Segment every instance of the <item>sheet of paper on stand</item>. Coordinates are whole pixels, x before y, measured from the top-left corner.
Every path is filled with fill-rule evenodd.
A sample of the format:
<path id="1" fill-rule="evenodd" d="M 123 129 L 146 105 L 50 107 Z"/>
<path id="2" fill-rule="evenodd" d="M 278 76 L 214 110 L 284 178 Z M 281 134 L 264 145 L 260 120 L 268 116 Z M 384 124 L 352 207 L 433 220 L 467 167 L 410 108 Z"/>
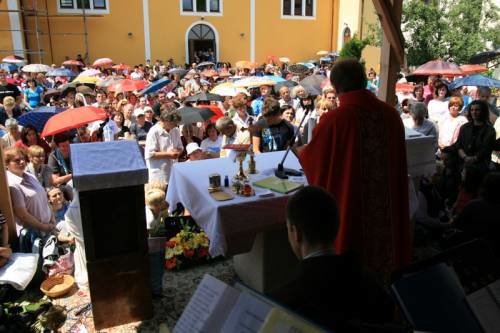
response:
<path id="1" fill-rule="evenodd" d="M 262 295 L 245 288 L 237 289 L 207 274 L 206 273 L 177 323 L 173 331 L 175 333 L 222 332 L 222 333 L 245 332 L 249 333 L 268 332 L 323 332 L 319 328 L 276 304 Z"/>
<path id="2" fill-rule="evenodd" d="M 213 199 L 207 189 L 209 185 L 209 174 L 217 173 L 223 176 L 228 175 L 230 179 L 238 170 L 238 164 L 227 158 L 204 160 L 187 163 L 178 163 L 173 165 L 166 197 L 170 207 L 175 207 L 179 201 L 187 208 L 196 222 L 204 229 L 211 241 L 209 251 L 212 256 L 223 255 L 231 255 L 250 251 L 257 233 L 275 228 L 285 223 L 285 207 L 288 195 L 275 192 L 270 196 L 266 190 L 255 187 L 255 196 L 246 197 L 238 196 L 231 200 L 223 201 L 217 201 Z M 255 155 L 258 173 L 249 177 L 251 183 L 273 175 L 274 171 L 281 159 L 284 152 L 273 152 Z M 285 167 L 301 170 L 301 166 L 294 155 L 289 155 L 285 162 Z M 304 176 L 292 179 L 305 185 L 307 180 Z M 260 190 L 266 194 L 260 197 Z"/>
<path id="3" fill-rule="evenodd" d="M 425 136 L 417 131 L 405 127 L 405 135 L 407 155 L 408 173 L 411 177 L 424 176 L 429 176 L 434 174 L 436 170 L 435 153 L 434 146 L 435 138 L 429 136 Z"/>

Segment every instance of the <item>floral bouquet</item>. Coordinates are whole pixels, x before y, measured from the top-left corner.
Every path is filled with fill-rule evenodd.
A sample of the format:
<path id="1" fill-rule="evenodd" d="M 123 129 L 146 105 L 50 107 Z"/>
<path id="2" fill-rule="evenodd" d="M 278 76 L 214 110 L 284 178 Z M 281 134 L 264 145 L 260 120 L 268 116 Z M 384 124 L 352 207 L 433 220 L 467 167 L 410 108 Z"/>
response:
<path id="1" fill-rule="evenodd" d="M 172 238 L 165 243 L 165 268 L 169 270 L 179 269 L 183 266 L 188 266 L 203 261 L 207 261 L 209 258 L 208 250 L 209 244 L 209 240 L 205 232 L 194 230 L 188 226 L 186 226 Z"/>

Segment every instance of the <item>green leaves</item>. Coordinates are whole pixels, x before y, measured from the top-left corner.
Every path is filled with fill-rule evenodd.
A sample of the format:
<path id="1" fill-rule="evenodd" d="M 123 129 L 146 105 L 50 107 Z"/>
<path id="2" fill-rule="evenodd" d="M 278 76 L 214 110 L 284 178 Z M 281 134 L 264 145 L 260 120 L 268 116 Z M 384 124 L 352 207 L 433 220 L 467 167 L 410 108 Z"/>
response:
<path id="1" fill-rule="evenodd" d="M 370 39 L 366 38 L 362 40 L 357 37 L 357 35 L 354 35 L 353 38 L 346 42 L 341 50 L 339 54 L 340 58 L 355 58 L 359 60 L 361 59 L 362 52 L 366 45 L 370 44 Z"/>
<path id="2" fill-rule="evenodd" d="M 474 54 L 488 49 L 497 47 L 500 43 L 500 28 L 498 7 L 490 0 L 451 0 L 431 1 L 413 0 L 404 1 L 402 21 L 402 28 L 405 36 L 408 65 L 420 65 L 430 60 L 440 58 L 453 61 L 460 64 L 468 63 L 468 59 Z"/>

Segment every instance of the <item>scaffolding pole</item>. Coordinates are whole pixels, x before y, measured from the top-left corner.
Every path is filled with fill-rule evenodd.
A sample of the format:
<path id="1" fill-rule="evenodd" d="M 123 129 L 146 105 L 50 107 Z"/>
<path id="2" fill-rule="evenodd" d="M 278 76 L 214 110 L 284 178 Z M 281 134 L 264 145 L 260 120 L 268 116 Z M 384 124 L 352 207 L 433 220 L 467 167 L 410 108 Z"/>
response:
<path id="1" fill-rule="evenodd" d="M 26 47 L 28 43 L 26 36 L 31 35 L 36 35 L 37 50 L 25 49 L 20 50 L 14 49 L 0 49 L 0 53 L 15 53 L 20 52 L 28 54 L 28 55 L 37 54 L 39 62 L 43 63 L 43 55 L 47 53 L 42 49 L 40 37 L 43 36 L 48 36 L 51 54 L 51 62 L 54 63 L 53 48 L 51 36 L 56 35 L 68 36 L 73 35 L 84 35 L 85 56 L 83 60 L 88 61 L 89 55 L 88 33 L 87 24 L 87 17 L 100 17 L 103 15 L 95 14 L 87 14 L 85 6 L 82 6 L 82 14 L 49 14 L 47 3 L 47 0 L 45 0 L 45 10 L 39 10 L 37 0 L 32 0 L 32 8 L 10 9 L 1 9 L 0 13 L 17 13 L 23 17 L 21 18 L 33 17 L 35 21 L 35 27 L 34 31 L 29 29 L 1 29 L 0 32 L 24 32 Z M 83 26 L 84 32 L 80 33 L 70 32 L 57 32 L 55 33 L 51 31 L 49 17 L 61 18 L 82 17 L 83 21 Z M 44 16 L 47 22 L 47 33 L 41 31 L 39 19 L 40 16 Z"/>

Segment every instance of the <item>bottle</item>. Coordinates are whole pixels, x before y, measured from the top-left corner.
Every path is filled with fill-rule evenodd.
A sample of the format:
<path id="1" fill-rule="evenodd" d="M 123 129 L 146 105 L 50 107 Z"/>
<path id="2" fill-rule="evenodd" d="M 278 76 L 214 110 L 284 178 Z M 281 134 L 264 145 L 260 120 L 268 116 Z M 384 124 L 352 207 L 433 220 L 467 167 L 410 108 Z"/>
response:
<path id="1" fill-rule="evenodd" d="M 113 141 L 114 139 L 114 135 L 113 131 L 110 126 L 106 125 L 105 125 L 103 129 L 104 142 L 105 141 Z"/>
<path id="2" fill-rule="evenodd" d="M 228 175 L 225 175 L 224 182 L 224 187 L 227 187 L 225 188 L 229 187 L 229 180 Z"/>

